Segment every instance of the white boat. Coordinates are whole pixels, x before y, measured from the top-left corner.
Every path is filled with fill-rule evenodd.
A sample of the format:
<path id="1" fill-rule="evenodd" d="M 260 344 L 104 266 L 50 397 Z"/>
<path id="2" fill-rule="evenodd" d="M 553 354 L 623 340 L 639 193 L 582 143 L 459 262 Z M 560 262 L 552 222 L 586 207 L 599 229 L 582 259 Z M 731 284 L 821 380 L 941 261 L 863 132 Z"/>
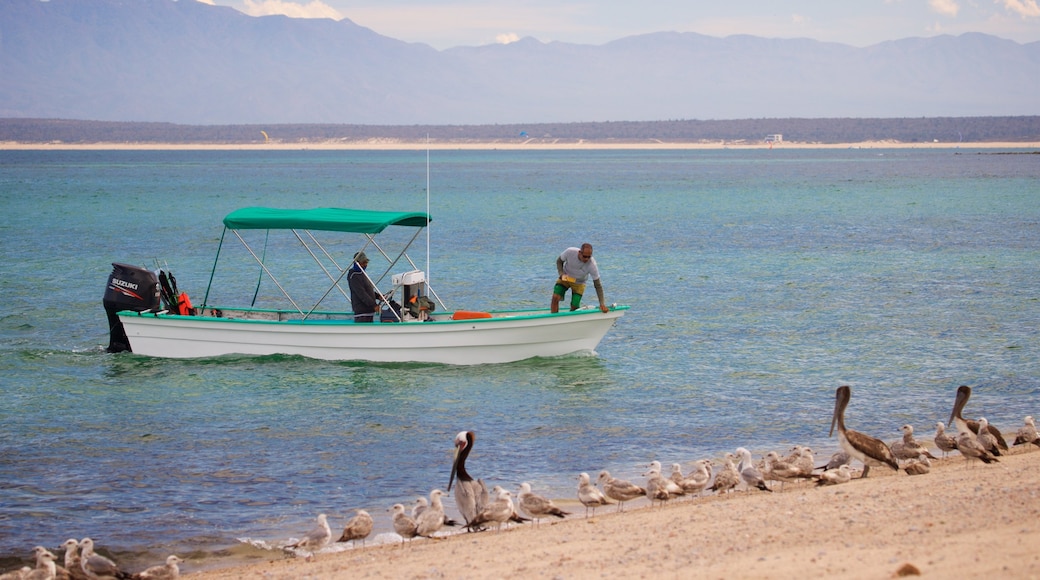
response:
<path id="1" fill-rule="evenodd" d="M 192 308 L 170 274 L 114 262 L 104 301 L 111 329 L 110 353 L 128 350 L 141 355 L 171 358 L 199 358 L 226 355 L 298 355 L 318 359 L 387 362 L 416 362 L 467 365 L 511 362 L 536 357 L 554 357 L 581 353 L 592 354 L 612 325 L 629 307 L 615 304 L 606 312 L 591 306 L 568 312 L 551 313 L 548 309 L 486 311 L 448 310 L 428 285 L 424 271 L 416 269 L 406 250 L 430 222 L 429 214 L 331 208 L 288 210 L 269 208 L 243 208 L 225 216 L 224 227 L 241 241 L 264 275 L 277 286 L 289 308 L 228 307 L 208 304 L 211 287 L 200 305 Z M 361 249 L 384 257 L 389 267 L 372 283 L 390 279 L 393 286 L 387 296 L 401 290 L 404 309 L 384 309 L 379 322 L 357 323 L 348 305 L 345 310 L 321 310 L 322 303 L 337 295 L 348 296 L 345 286 L 340 285 L 353 265 L 352 251 L 338 261 L 329 249 L 318 242 L 313 232 L 360 234 L 365 241 Z M 329 286 L 311 307 L 302 309 L 270 270 L 265 251 L 255 250 L 240 233 L 244 230 L 290 231 L 319 266 Z M 399 252 L 389 253 L 373 237 L 389 226 L 417 229 Z M 390 273 L 399 263 L 408 269 L 395 275 Z"/>

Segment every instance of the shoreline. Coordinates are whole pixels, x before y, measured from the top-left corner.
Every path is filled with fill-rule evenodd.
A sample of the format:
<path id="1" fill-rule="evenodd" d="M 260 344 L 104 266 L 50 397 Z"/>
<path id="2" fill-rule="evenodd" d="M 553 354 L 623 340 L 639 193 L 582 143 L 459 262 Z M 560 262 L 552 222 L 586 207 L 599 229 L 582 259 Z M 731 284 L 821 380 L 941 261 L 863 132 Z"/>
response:
<path id="1" fill-rule="evenodd" d="M 574 500 L 555 500 L 558 505 L 573 513 L 565 519 L 523 524 L 499 532 L 459 533 L 440 539 L 419 539 L 403 545 L 394 543 L 317 554 L 311 561 L 301 558 L 273 560 L 191 572 L 191 561 L 182 564 L 183 575 L 201 580 L 227 580 L 246 577 L 276 579 L 309 577 L 334 578 L 562 578 L 643 577 L 651 575 L 727 578 L 738 577 L 790 578 L 840 575 L 849 578 L 879 578 L 921 574 L 936 577 L 979 577 L 992 574 L 1005 578 L 1040 578 L 1040 554 L 1034 549 L 1040 537 L 1040 480 L 1035 475 L 1040 449 L 1015 447 L 996 464 L 967 463 L 958 455 L 934 461 L 932 472 L 918 477 L 875 467 L 870 477 L 835 486 L 817 487 L 811 483 L 773 484 L 774 493 L 737 491 L 728 495 L 676 499 L 659 508 L 627 506 L 621 514 L 610 505 L 586 520 L 583 507 Z M 390 516 L 372 511 L 376 519 Z"/>
<path id="2" fill-rule="evenodd" d="M 224 151 L 345 150 L 613 150 L 672 150 L 777 149 L 961 149 L 1040 149 L 1040 141 L 1018 142 L 924 142 L 872 141 L 853 143 L 811 143 L 788 141 L 776 143 L 737 141 L 668 142 L 656 140 L 632 141 L 541 139 L 490 141 L 421 141 L 372 138 L 374 139 L 256 143 L 184 143 L 108 142 L 86 143 L 0 141 L 0 150 L 13 151 L 48 150 L 205 150 Z"/>

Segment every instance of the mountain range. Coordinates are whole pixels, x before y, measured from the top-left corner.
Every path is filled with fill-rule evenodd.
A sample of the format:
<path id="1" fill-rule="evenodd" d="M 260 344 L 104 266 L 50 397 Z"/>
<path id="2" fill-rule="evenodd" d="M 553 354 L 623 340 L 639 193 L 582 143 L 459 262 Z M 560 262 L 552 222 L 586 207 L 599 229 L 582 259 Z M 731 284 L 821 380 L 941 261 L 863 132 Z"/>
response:
<path id="1" fill-rule="evenodd" d="M 0 7 L 0 117 L 162 122 L 193 124 L 340 123 L 387 125 L 768 118 L 1019 116 L 1040 114 L 1040 42 L 1024 44 L 979 33 L 896 40 L 862 48 L 805 39 L 772 39 L 740 35 L 720 38 L 691 33 L 661 32 L 628 37 L 597 46 L 523 39 L 513 43 L 436 50 L 428 45 L 395 40 L 347 20 L 296 19 L 280 16 L 251 17 L 229 8 L 187 0 L 4 0 Z"/>

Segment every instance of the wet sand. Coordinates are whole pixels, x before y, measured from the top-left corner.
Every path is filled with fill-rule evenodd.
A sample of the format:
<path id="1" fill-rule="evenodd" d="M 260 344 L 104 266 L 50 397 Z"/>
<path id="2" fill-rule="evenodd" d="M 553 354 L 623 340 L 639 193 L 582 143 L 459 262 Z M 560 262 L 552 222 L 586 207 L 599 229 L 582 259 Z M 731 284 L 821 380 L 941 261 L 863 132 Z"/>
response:
<path id="1" fill-rule="evenodd" d="M 499 532 L 459 533 L 443 539 L 425 539 L 318 554 L 310 561 L 300 557 L 192 573 L 192 562 L 182 564 L 183 575 L 202 580 L 320 578 L 600 578 L 609 577 L 792 578 L 799 577 L 886 578 L 917 574 L 934 578 L 1040 578 L 1040 449 L 1030 446 L 1015 448 L 997 464 L 966 463 L 959 455 L 933 462 L 932 473 L 916 476 L 875 467 L 867 479 L 855 479 L 844 485 L 817 487 L 810 483 L 788 484 L 772 493 L 739 491 L 728 495 L 677 499 L 657 508 L 629 506 L 620 514 L 612 507 L 600 508 L 594 517 L 584 518 L 584 508 L 573 499 L 562 498 L 555 501 L 573 514 L 564 520 L 519 525 Z M 330 522 L 335 535 L 344 521 Z M 390 517 L 370 509 L 376 519 Z"/>

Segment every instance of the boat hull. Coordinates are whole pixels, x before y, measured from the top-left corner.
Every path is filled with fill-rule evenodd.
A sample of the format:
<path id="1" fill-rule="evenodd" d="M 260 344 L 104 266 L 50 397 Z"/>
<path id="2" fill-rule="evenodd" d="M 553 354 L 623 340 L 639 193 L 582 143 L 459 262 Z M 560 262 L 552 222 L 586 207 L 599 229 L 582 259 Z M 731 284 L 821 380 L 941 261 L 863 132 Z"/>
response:
<path id="1" fill-rule="evenodd" d="M 614 322 L 628 309 L 620 305 L 605 313 L 592 309 L 552 314 L 546 310 L 493 313 L 491 318 L 362 324 L 339 320 L 277 321 L 201 316 L 182 316 L 152 313 L 120 312 L 119 316 L 133 352 L 141 355 L 168 358 L 201 358 L 228 355 L 296 355 L 325 360 L 352 360 L 382 362 L 418 362 L 463 365 L 502 363 L 537 357 L 552 357 L 580 353 L 594 354 L 597 346 Z"/>

